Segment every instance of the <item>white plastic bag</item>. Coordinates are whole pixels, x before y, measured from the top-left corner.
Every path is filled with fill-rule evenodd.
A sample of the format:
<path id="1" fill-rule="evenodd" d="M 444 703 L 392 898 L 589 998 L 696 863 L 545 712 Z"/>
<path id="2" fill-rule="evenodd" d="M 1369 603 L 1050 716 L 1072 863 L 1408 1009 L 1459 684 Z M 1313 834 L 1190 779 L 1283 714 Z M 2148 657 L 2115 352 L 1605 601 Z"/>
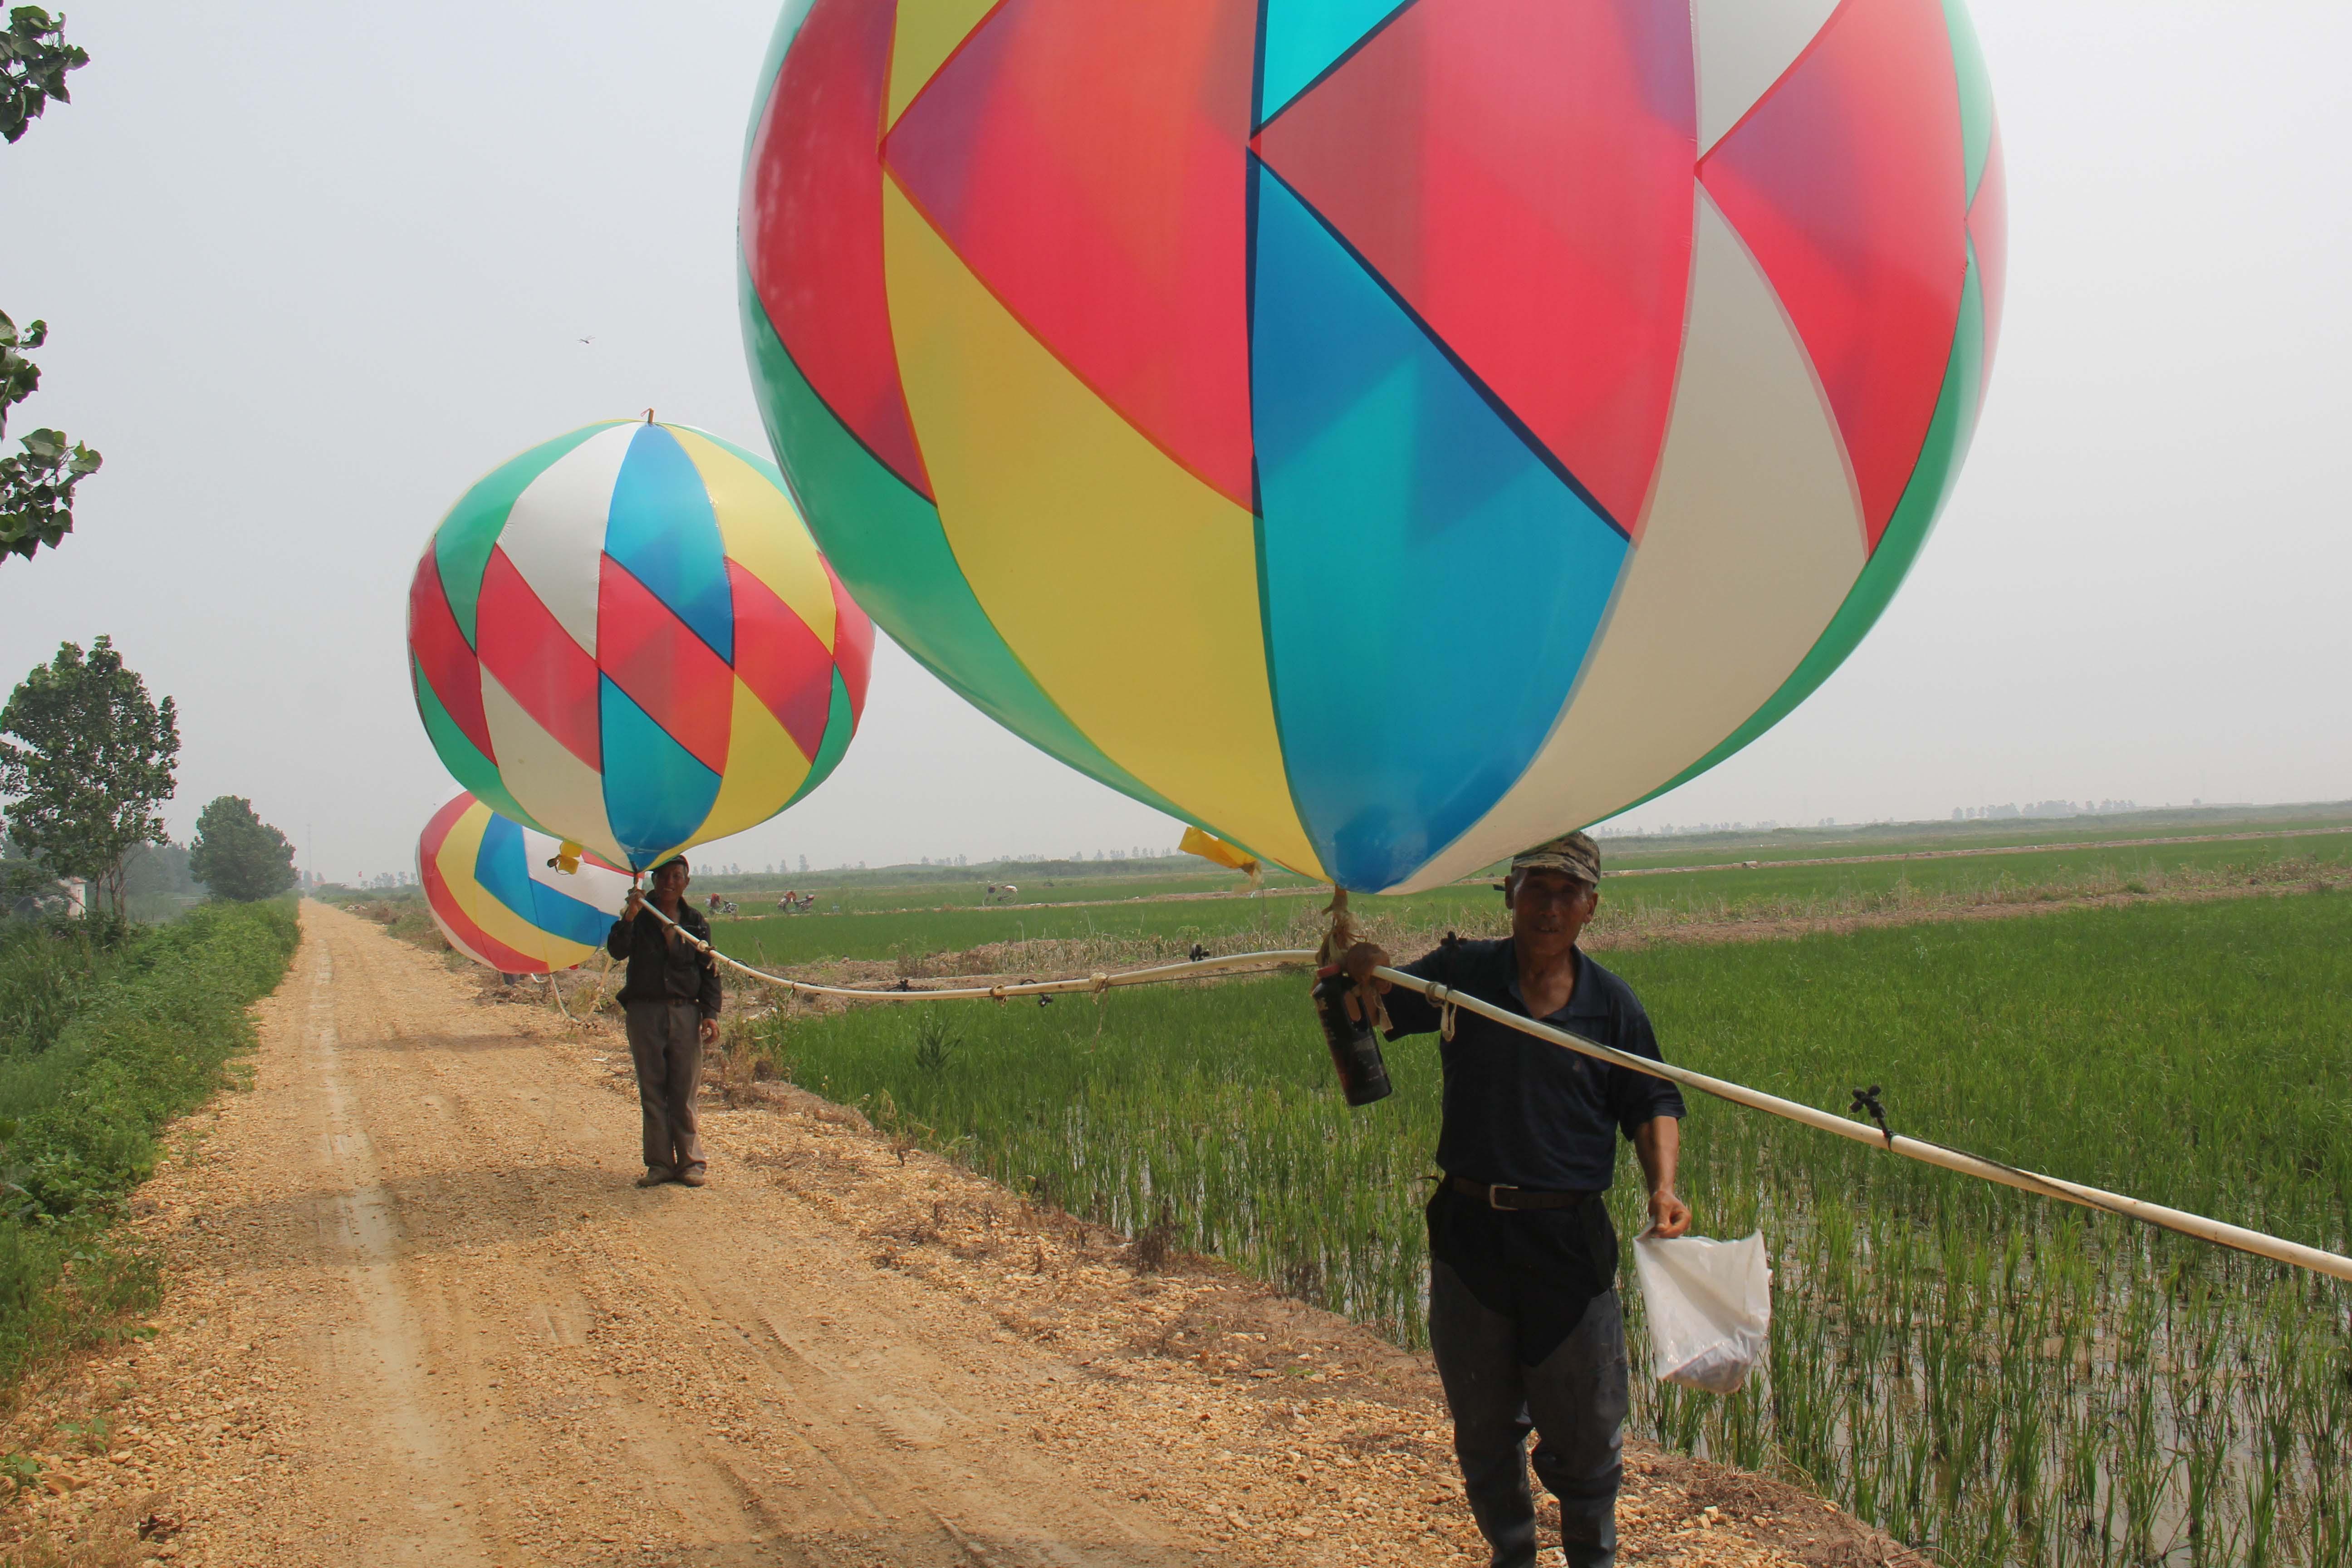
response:
<path id="1" fill-rule="evenodd" d="M 1727 1395 L 1738 1390 L 1763 1353 L 1769 1339 L 1770 1275 L 1760 1231 L 1736 1242 L 1690 1237 L 1667 1239 L 1641 1237 L 1633 1243 L 1637 1277 L 1644 1299 L 1654 1350 L 1654 1363 L 1658 1378 Z"/>

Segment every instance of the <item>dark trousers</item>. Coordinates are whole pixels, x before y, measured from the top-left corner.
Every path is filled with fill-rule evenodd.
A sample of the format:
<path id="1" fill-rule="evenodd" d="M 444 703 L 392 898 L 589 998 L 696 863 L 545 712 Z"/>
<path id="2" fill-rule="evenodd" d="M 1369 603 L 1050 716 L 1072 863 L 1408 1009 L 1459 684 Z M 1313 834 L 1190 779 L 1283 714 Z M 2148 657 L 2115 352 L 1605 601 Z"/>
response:
<path id="1" fill-rule="evenodd" d="M 1538 1437 L 1531 1458 L 1536 1475 L 1560 1504 L 1564 1549 L 1570 1568 L 1612 1568 L 1616 1544 L 1615 1503 L 1622 1478 L 1622 1424 L 1628 1408 L 1628 1367 L 1619 1301 L 1613 1290 L 1592 1299 L 1574 1330 L 1535 1367 L 1521 1364 L 1515 1352 L 1517 1327 L 1512 1320 L 1483 1304 L 1447 1264 L 1432 1262 L 1430 1327 L 1432 1347 L 1454 1425 L 1455 1447 L 1473 1515 L 1492 1549 L 1494 1568 L 1530 1568 L 1537 1563 L 1537 1531 L 1525 1444 L 1531 1429 Z"/>
<path id="2" fill-rule="evenodd" d="M 625 1008 L 627 1038 L 638 1084 L 643 1124 L 643 1155 L 647 1170 L 661 1173 L 699 1172 L 705 1163 L 698 1139 L 696 1100 L 701 1076 L 700 1012 L 697 1004 L 688 1000 L 633 1001 Z"/>

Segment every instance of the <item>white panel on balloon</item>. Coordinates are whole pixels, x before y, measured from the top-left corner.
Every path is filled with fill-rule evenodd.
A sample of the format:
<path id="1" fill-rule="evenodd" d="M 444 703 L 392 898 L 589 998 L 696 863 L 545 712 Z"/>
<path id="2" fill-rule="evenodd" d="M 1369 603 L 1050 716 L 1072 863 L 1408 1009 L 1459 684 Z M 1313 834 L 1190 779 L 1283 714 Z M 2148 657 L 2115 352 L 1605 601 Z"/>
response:
<path id="1" fill-rule="evenodd" d="M 1692 14 L 1697 79 L 1698 146 L 1702 156 L 1762 98 L 1801 56 L 1837 8 L 1838 0 L 1693 0 Z"/>

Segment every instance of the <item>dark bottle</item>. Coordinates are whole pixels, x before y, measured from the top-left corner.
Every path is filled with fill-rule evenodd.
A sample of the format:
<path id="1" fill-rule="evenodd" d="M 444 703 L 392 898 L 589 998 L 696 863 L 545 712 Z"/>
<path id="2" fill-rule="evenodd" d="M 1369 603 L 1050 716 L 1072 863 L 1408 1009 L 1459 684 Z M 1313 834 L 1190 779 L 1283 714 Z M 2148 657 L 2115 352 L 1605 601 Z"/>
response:
<path id="1" fill-rule="evenodd" d="M 1334 966 L 1319 970 L 1311 994 L 1347 1103 L 1353 1108 L 1367 1105 L 1388 1097 L 1392 1091 L 1372 1022 L 1349 1018 L 1346 998 L 1353 984 Z"/>

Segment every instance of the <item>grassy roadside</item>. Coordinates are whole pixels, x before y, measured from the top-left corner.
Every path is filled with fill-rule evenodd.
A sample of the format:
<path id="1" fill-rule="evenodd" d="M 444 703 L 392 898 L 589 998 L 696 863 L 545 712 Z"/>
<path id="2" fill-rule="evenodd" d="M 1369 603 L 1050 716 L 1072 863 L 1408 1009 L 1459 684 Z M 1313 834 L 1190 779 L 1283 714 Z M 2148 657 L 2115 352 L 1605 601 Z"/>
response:
<path id="1" fill-rule="evenodd" d="M 36 1362 L 115 1331 L 121 1319 L 152 1304 L 158 1282 L 151 1261 L 114 1244 L 110 1233 L 126 1194 L 152 1170 L 162 1128 L 219 1086 L 226 1061 L 253 1039 L 247 1006 L 280 982 L 299 938 L 294 905 L 290 899 L 259 905 L 205 905 L 173 924 L 139 929 L 102 921 L 0 925 L 0 1391 L 11 1387 Z"/>

